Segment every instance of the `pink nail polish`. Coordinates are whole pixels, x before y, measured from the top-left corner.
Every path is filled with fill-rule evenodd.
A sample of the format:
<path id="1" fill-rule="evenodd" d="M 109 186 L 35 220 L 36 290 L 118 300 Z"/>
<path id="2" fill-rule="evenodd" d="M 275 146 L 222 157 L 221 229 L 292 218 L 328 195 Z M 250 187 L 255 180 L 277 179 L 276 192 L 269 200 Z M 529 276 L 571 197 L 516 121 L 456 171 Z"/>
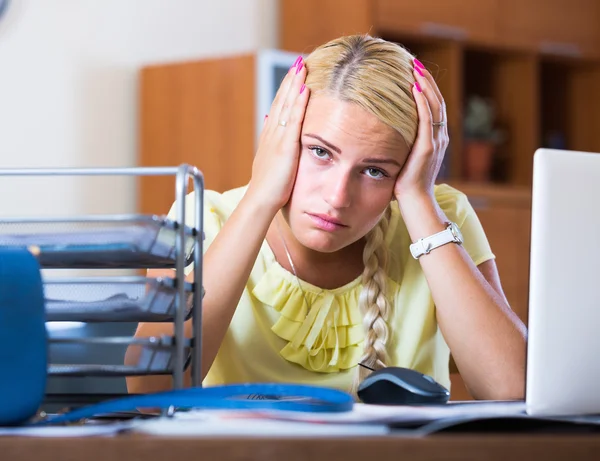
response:
<path id="1" fill-rule="evenodd" d="M 417 89 L 421 94 L 422 92 L 422 91 L 421 87 L 418 82 L 419 81 L 415 81 L 415 83 L 414 84 Z"/>
<path id="2" fill-rule="evenodd" d="M 301 63 L 302 57 L 300 56 L 298 56 L 294 63 L 290 68 L 290 70 L 296 67 L 298 66 L 296 65 L 298 65 L 300 61 Z"/>
<path id="3" fill-rule="evenodd" d="M 300 94 L 302 94 L 306 87 L 305 84 L 303 84 L 300 90 Z"/>
<path id="4" fill-rule="evenodd" d="M 424 77 L 424 75 L 421 69 L 417 66 L 415 66 L 414 69 L 421 77 Z"/>
<path id="5" fill-rule="evenodd" d="M 414 64 L 418 67 L 422 69 L 425 69 L 425 67 L 419 60 L 415 58 L 414 60 Z"/>
<path id="6" fill-rule="evenodd" d="M 302 70 L 304 63 L 303 65 L 303 60 L 301 59 L 298 64 L 297 67 L 296 74 L 297 74 Z"/>

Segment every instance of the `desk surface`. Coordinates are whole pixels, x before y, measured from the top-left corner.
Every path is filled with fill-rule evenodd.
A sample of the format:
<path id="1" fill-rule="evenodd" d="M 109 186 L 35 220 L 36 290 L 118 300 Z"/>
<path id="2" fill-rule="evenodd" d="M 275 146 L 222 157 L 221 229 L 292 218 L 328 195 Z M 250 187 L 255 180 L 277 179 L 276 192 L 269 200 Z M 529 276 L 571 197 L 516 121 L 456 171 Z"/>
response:
<path id="1" fill-rule="evenodd" d="M 167 459 L 172 461 L 202 459 L 227 461 L 232 460 L 290 461 L 303 460 L 352 461 L 421 460 L 459 459 L 464 460 L 529 460 L 542 459 L 546 461 L 561 460 L 600 459 L 600 436 L 588 435 L 504 435 L 500 436 L 462 435 L 442 435 L 423 438 L 384 437 L 376 438 L 324 438 L 318 439 L 290 438 L 182 438 L 133 435 L 125 435 L 108 438 L 73 438 L 69 439 L 0 437 L 0 459 L 34 459 L 38 461 L 100 460 L 107 459 L 111 461 L 136 460 L 150 461 Z"/>

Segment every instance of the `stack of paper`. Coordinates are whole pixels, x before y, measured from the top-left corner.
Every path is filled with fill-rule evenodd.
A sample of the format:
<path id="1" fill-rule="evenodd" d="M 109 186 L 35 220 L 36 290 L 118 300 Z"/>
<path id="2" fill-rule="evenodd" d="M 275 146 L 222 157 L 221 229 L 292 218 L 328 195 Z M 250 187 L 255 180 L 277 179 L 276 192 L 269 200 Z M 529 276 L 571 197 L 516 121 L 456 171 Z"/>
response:
<path id="1" fill-rule="evenodd" d="M 260 410 L 256 411 L 240 410 L 198 410 L 176 414 L 172 417 L 145 421 L 135 427 L 135 431 L 162 435 L 225 436 L 243 435 L 296 436 L 326 436 L 387 435 L 395 428 L 413 428 L 440 421 L 452 421 L 496 417 L 519 416 L 524 415 L 525 407 L 523 402 L 479 402 L 475 403 L 453 404 L 435 406 L 384 406 L 356 404 L 352 412 L 338 413 L 320 413 Z M 416 435 L 413 430 L 411 434 Z"/>

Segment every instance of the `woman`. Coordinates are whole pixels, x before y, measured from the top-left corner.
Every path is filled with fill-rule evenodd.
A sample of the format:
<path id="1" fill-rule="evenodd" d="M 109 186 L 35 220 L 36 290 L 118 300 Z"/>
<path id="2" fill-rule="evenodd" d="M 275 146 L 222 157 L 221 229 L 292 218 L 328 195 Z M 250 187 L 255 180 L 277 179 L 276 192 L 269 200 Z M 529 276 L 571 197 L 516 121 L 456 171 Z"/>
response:
<path id="1" fill-rule="evenodd" d="M 400 45 L 367 36 L 342 37 L 318 48 L 305 61 L 299 58 L 283 80 L 264 125 L 248 186 L 221 194 L 206 191 L 205 231 L 202 374 L 207 385 L 237 382 L 286 382 L 307 383 L 351 390 L 369 373 L 369 369 L 391 365 L 415 368 L 449 388 L 449 356 L 450 350 L 470 392 L 477 399 L 520 399 L 524 393 L 526 331 L 503 294 L 494 259 L 479 221 L 465 196 L 447 185 L 434 185 L 448 142 L 445 104 L 436 83 L 424 66 Z M 464 236 L 431 249 L 411 254 L 411 244 L 427 237 L 458 226 Z M 130 392 L 149 392 L 170 388 L 170 377 L 128 378 Z M 172 334 L 171 324 L 139 324 L 136 336 Z M 130 349 L 125 360 L 136 363 L 136 350 Z M 159 271 L 150 271 L 152 276 L 165 275 Z M 193 219 L 193 208 L 186 215 Z"/>

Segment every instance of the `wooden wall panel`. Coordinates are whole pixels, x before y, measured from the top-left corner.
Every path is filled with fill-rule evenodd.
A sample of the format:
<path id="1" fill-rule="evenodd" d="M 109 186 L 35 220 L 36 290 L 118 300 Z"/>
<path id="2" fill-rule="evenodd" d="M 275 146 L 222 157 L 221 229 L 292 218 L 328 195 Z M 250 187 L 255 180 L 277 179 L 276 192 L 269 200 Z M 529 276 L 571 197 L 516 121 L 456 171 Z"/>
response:
<path id="1" fill-rule="evenodd" d="M 255 56 L 248 55 L 234 57 L 148 67 L 142 70 L 140 86 L 140 151 L 139 164 L 145 166 L 176 166 L 182 163 L 194 164 L 203 172 L 207 189 L 223 191 L 246 184 L 250 179 L 255 143 Z M 140 181 L 140 211 L 146 213 L 167 213 L 174 199 L 174 183 L 171 178 L 147 178 Z"/>
<path id="2" fill-rule="evenodd" d="M 567 122 L 567 131 L 572 144 L 571 148 L 575 150 L 587 151 L 600 153 L 600 64 L 592 63 L 572 67 L 567 92 L 571 96 L 567 101 L 567 111 L 569 115 Z"/>
<path id="3" fill-rule="evenodd" d="M 498 29 L 501 35 L 508 43 L 518 46 L 527 47 L 544 53 L 562 55 L 599 57 L 600 27 L 600 2 L 596 0 L 502 0 L 503 6 L 500 10 Z"/>
<path id="4" fill-rule="evenodd" d="M 340 36 L 346 35 L 370 33 L 374 34 L 372 15 L 372 0 L 280 0 L 280 47 L 285 50 L 304 53 L 308 53 L 318 46 Z"/>
<path id="5" fill-rule="evenodd" d="M 499 8 L 499 0 L 438 0 L 418 1 L 374 0 L 374 22 L 377 30 L 387 34 L 396 32 L 400 30 L 413 33 L 459 40 L 475 40 L 486 43 L 497 40 L 496 21 Z"/>
<path id="6" fill-rule="evenodd" d="M 494 100 L 497 105 L 497 113 L 498 119 L 507 130 L 507 139 L 505 147 L 508 158 L 508 173 L 507 178 L 510 183 L 518 185 L 528 185 L 532 183 L 533 167 L 533 156 L 535 151 L 539 146 L 540 125 L 539 112 L 540 103 L 539 96 L 538 61 L 534 55 L 504 55 L 496 60 L 493 86 Z"/>

